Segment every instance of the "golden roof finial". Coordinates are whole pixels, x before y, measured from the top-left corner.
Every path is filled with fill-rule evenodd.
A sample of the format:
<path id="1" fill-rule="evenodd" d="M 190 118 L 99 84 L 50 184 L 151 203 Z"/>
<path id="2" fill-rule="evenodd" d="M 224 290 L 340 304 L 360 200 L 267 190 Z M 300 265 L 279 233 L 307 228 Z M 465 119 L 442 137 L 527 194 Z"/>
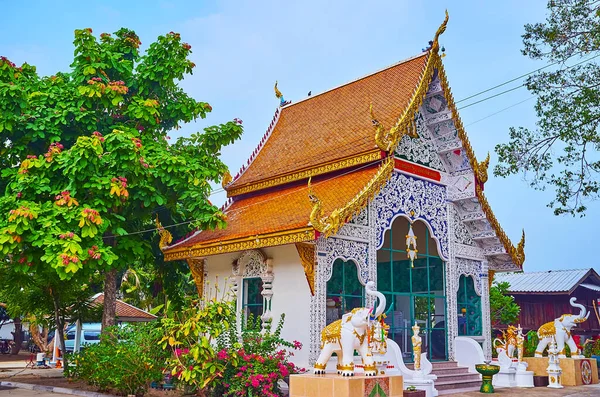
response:
<path id="1" fill-rule="evenodd" d="M 524 245 L 525 247 L 525 233 L 524 228 L 522 232 L 522 237 L 515 250 L 515 261 L 518 266 L 522 266 L 525 260 Z"/>
<path id="2" fill-rule="evenodd" d="M 484 184 L 487 182 L 488 178 L 488 171 L 490 159 L 490 153 L 488 152 L 486 159 L 480 162 L 476 162 L 477 166 L 475 171 L 477 178 L 479 182 Z"/>
<path id="3" fill-rule="evenodd" d="M 312 177 L 309 177 L 308 182 L 308 196 L 310 201 L 313 205 L 310 215 L 310 225 L 314 227 L 317 231 L 323 232 L 326 230 L 328 225 L 323 221 L 323 211 L 322 204 L 320 200 L 313 191 L 311 181 Z"/>
<path id="4" fill-rule="evenodd" d="M 222 181 L 222 187 L 225 188 L 233 179 L 229 171 L 228 170 L 223 174 Z"/>
<path id="5" fill-rule="evenodd" d="M 275 94 L 278 99 L 282 98 L 283 95 L 282 94 L 279 90 L 278 87 L 278 82 L 276 81 L 274 88 Z"/>
<path id="6" fill-rule="evenodd" d="M 435 34 L 432 46 L 431 51 L 438 52 L 439 48 L 439 36 L 445 32 L 449 18 L 449 15 L 447 9 L 445 12 L 445 18 L 443 22 L 438 29 Z"/>
<path id="7" fill-rule="evenodd" d="M 159 220 L 158 215 L 156 215 L 156 226 L 160 236 L 159 247 L 162 252 L 165 247 L 166 247 L 172 242 L 173 238 L 170 232 L 165 229 L 162 225 Z"/>

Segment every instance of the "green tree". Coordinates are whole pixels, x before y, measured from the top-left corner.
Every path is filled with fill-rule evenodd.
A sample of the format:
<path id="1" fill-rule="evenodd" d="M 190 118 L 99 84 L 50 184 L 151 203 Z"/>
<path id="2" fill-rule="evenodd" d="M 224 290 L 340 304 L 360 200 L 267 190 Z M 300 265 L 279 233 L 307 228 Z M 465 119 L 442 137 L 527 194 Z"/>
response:
<path id="1" fill-rule="evenodd" d="M 176 32 L 161 36 L 141 55 L 138 50 L 141 42 L 132 30 L 121 29 L 112 35 L 103 33 L 98 41 L 89 28 L 75 31 L 75 56 L 70 72 L 47 77 L 38 77 L 34 67 L 27 64 L 18 67 L 5 58 L 0 58 L 0 170 L 0 261 L 8 265 L 8 271 L 32 276 L 41 275 L 49 284 L 60 287 L 51 289 L 57 324 L 61 328 L 61 286 L 71 282 L 76 285 L 98 274 L 104 275 L 104 326 L 115 324 L 117 270 L 156 261 L 152 240 L 140 232 L 152 228 L 154 218 L 158 216 L 165 225 L 191 220 L 196 227 L 207 228 L 222 227 L 225 222 L 224 214 L 208 200 L 211 190 L 210 182 L 218 182 L 228 170 L 219 158 L 221 148 L 239 138 L 243 132 L 239 119 L 179 139 L 170 145 L 168 132 L 198 118 L 204 118 L 211 108 L 208 103 L 195 101 L 177 85 L 195 66 L 188 58 L 192 48 Z"/>
<path id="2" fill-rule="evenodd" d="M 519 319 L 520 307 L 516 304 L 513 296 L 508 294 L 508 290 L 510 286 L 508 282 L 494 282 L 490 289 L 490 311 L 492 328 L 497 327 L 500 325 L 508 325 L 513 324 Z"/>
<path id="3" fill-rule="evenodd" d="M 528 89 L 537 96 L 536 112 L 539 119 L 535 129 L 511 128 L 509 142 L 495 146 L 500 160 L 494 171 L 495 175 L 505 177 L 512 174 L 524 173 L 532 187 L 538 189 L 549 187 L 555 190 L 555 197 L 548 205 L 557 214 L 585 215 L 587 200 L 598 199 L 600 163 L 599 153 L 600 145 L 600 64 L 597 58 L 600 54 L 600 1 L 584 0 L 549 0 L 548 5 L 548 15 L 545 22 L 525 25 L 523 54 L 535 60 L 546 61 L 554 67 L 536 73 L 529 77 L 526 83 Z"/>

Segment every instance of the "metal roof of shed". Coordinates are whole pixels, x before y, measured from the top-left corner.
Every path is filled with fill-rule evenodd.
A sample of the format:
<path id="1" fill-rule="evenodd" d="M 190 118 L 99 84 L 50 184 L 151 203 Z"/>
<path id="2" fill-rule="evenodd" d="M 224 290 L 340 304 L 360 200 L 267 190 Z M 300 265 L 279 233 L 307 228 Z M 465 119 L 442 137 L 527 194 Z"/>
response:
<path id="1" fill-rule="evenodd" d="M 600 276 L 591 268 L 586 269 L 553 270 L 538 272 L 516 273 L 511 273 L 497 274 L 493 279 L 499 282 L 507 281 L 510 285 L 509 292 L 512 293 L 569 293 L 577 287 L 590 275 L 590 273 L 594 274 L 596 279 L 600 281 Z"/>

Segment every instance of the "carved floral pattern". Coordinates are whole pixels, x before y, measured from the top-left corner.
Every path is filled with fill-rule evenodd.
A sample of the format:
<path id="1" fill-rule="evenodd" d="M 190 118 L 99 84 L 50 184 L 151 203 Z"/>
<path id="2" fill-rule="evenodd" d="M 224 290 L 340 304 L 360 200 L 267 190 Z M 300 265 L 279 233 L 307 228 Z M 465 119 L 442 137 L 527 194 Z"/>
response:
<path id="1" fill-rule="evenodd" d="M 395 172 L 384 189 L 373 200 L 376 210 L 374 216 L 376 220 L 375 231 L 377 238 L 377 248 L 381 247 L 385 230 L 389 229 L 394 218 L 401 214 L 405 215 L 412 221 L 419 219 L 424 220 L 432 228 L 432 236 L 438 241 L 438 251 L 443 260 L 448 260 L 448 230 L 446 198 L 446 187 Z"/>

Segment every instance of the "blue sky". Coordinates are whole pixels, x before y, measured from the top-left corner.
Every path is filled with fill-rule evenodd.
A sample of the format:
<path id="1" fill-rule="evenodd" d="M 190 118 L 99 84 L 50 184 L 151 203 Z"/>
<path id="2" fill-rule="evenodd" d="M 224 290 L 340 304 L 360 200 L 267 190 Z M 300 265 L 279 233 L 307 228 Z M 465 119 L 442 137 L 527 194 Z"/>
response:
<path id="1" fill-rule="evenodd" d="M 73 29 L 90 27 L 98 34 L 128 27 L 137 31 L 144 46 L 161 34 L 176 30 L 193 48 L 192 60 L 197 64 L 194 75 L 181 82 L 185 89 L 198 100 L 209 101 L 214 110 L 206 120 L 188 126 L 172 135 L 185 134 L 238 117 L 244 121 L 245 132 L 242 141 L 223 150 L 223 158 L 234 174 L 262 137 L 278 104 L 272 90 L 276 79 L 286 99 L 294 101 L 304 98 L 308 91 L 318 93 L 419 53 L 443 20 L 445 8 L 450 12 L 450 23 L 440 42 L 446 47 L 445 65 L 455 99 L 461 99 L 544 65 L 521 56 L 523 24 L 542 21 L 546 11 L 546 0 L 492 2 L 474 1 L 323 1 L 307 0 L 300 2 L 268 1 L 87 1 L 58 1 L 2 2 L 3 19 L 0 25 L 0 54 L 19 64 L 26 61 L 37 66 L 39 73 L 49 75 L 68 68 L 72 58 Z M 527 235 L 525 269 L 529 271 L 571 268 L 593 267 L 596 262 L 589 248 L 594 246 L 600 203 L 590 203 L 586 218 L 556 217 L 546 205 L 553 197 L 553 191 L 542 192 L 531 190 L 521 176 L 504 179 L 491 177 L 486 186 L 486 193 L 498 219 L 509 236 L 517 242 L 524 227 Z M 532 96 L 523 88 L 460 111 L 476 154 L 482 160 L 488 151 L 492 153 L 491 168 L 497 160 L 493 150 L 496 144 L 507 140 L 509 126 L 535 126 L 534 98 L 481 121 L 485 117 Z M 223 195 L 215 197 L 214 203 L 222 203 Z M 516 87 L 518 81 L 503 88 Z"/>

